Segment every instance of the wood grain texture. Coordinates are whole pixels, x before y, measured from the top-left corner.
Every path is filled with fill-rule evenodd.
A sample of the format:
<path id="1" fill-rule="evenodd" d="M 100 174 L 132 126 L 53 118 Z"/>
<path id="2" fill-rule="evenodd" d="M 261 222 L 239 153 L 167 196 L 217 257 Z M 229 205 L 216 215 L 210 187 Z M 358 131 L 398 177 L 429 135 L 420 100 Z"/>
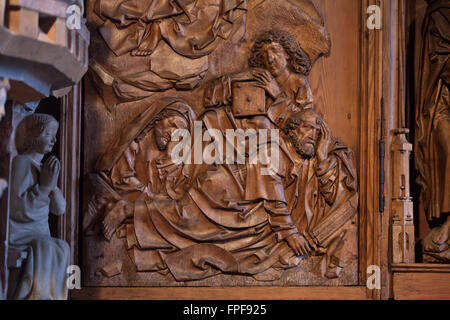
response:
<path id="1" fill-rule="evenodd" d="M 379 203 L 380 189 L 379 185 L 380 179 L 380 158 L 379 145 L 381 138 L 382 100 L 383 66 L 382 61 L 383 39 L 381 30 L 369 30 L 366 26 L 366 10 L 369 5 L 378 4 L 377 1 L 367 0 L 361 2 L 361 18 L 360 27 L 362 31 L 361 36 L 361 104 L 362 108 L 361 123 L 361 152 L 362 156 L 360 162 L 361 173 L 360 180 L 360 248 L 361 252 L 360 265 L 360 282 L 365 282 L 368 266 L 373 265 L 380 266 L 383 274 L 387 272 L 386 265 L 381 264 L 381 255 L 387 252 L 381 250 L 381 217 Z M 381 299 L 381 290 L 368 290 L 367 294 L 374 299 Z M 382 289 L 385 290 L 386 283 L 382 277 Z"/>
<path id="2" fill-rule="evenodd" d="M 81 133 L 81 109 L 82 105 L 81 88 L 81 84 L 76 84 L 70 92 L 61 99 L 60 132 L 60 140 L 59 138 L 61 163 L 62 164 L 59 183 L 67 203 L 66 213 L 58 219 L 58 230 L 57 234 L 58 238 L 66 240 L 69 244 L 71 249 L 71 264 L 77 264 L 78 256 L 78 237 L 80 189 L 80 172 L 81 162 L 80 157 L 81 153 L 80 149 Z"/>
<path id="3" fill-rule="evenodd" d="M 277 287 L 268 289 L 263 287 L 253 288 L 203 288 L 205 287 L 197 288 L 90 288 L 86 287 L 79 290 L 74 290 L 70 292 L 71 299 L 76 300 L 102 299 L 109 300 L 206 300 L 307 300 L 367 300 L 365 287 L 342 287 L 338 288 L 328 287 Z"/>
<path id="4" fill-rule="evenodd" d="M 355 152 L 355 162 L 359 169 L 360 149 L 360 136 L 356 133 L 360 126 L 359 122 L 363 106 L 360 100 L 360 49 L 361 41 L 360 36 L 361 32 L 359 11 L 361 5 L 359 1 L 349 0 L 330 1 L 320 0 L 316 2 L 324 17 L 325 25 L 331 36 L 332 47 L 330 56 L 318 60 L 312 70 L 309 80 L 313 92 L 315 108 L 324 114 L 332 129 L 335 133 L 347 132 L 348 128 L 354 128 L 354 134 L 344 134 L 340 139 Z"/>
<path id="5" fill-rule="evenodd" d="M 410 264 L 396 264 L 392 265 L 392 272 L 395 273 L 450 273 L 450 265 L 444 264 L 435 264 L 417 263 L 414 263 Z"/>
<path id="6" fill-rule="evenodd" d="M 406 265 L 393 265 L 393 298 L 399 300 L 450 300 L 450 265 L 424 264 L 408 264 Z"/>

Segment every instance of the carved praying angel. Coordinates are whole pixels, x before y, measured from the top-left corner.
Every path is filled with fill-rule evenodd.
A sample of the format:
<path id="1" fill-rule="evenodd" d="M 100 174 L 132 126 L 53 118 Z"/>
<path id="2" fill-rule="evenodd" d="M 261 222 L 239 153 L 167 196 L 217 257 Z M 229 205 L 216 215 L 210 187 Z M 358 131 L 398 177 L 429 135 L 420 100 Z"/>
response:
<path id="1" fill-rule="evenodd" d="M 69 261 L 69 246 L 65 241 L 51 237 L 48 221 L 50 212 L 56 215 L 64 214 L 66 207 L 66 202 L 61 191 L 57 186 L 60 169 L 60 162 L 56 157 L 52 156 L 42 163 L 44 156 L 51 151 L 56 141 L 56 136 L 58 129 L 58 122 L 52 116 L 44 114 L 33 114 L 23 119 L 17 128 L 16 137 L 16 147 L 19 154 L 14 158 L 12 168 L 10 201 L 11 205 L 9 227 L 9 253 L 8 260 L 11 273 L 9 278 L 8 299 L 29 299 L 50 300 L 67 298 L 66 271 Z M 17 269 L 16 257 L 26 257 L 22 264 L 21 269 Z"/>

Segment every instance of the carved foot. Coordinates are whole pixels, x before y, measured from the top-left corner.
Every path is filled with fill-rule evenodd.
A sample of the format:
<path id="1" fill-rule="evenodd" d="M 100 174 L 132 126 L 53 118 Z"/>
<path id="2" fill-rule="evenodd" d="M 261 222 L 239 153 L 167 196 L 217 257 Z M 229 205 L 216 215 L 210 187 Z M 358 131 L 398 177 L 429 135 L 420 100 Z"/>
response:
<path id="1" fill-rule="evenodd" d="M 153 52 L 153 50 L 146 50 L 134 49 L 136 50 L 132 50 L 131 55 L 134 56 L 148 56 L 152 54 Z"/>
<path id="2" fill-rule="evenodd" d="M 449 223 L 444 223 L 442 226 L 434 228 L 430 232 L 423 241 L 424 260 L 431 262 L 439 262 L 450 263 L 450 242 L 449 235 L 450 227 Z"/>
<path id="3" fill-rule="evenodd" d="M 102 222 L 102 226 L 104 237 L 109 241 L 113 235 L 118 228 L 123 222 L 130 214 L 130 210 L 129 205 L 126 201 L 121 200 L 114 204 L 112 203 L 108 204 L 106 208 L 107 213 L 104 218 Z"/>
<path id="4" fill-rule="evenodd" d="M 427 235 L 423 241 L 423 247 L 425 252 L 432 252 L 437 253 L 442 252 L 448 249 L 449 245 L 448 243 L 449 239 L 449 227 L 445 224 L 435 228 L 431 230 L 429 234 Z"/>
<path id="5" fill-rule="evenodd" d="M 160 26 L 160 22 L 154 22 L 148 25 L 144 35 L 142 41 L 137 49 L 132 50 L 131 55 L 134 56 L 148 56 L 152 54 L 158 45 L 162 38 L 161 33 Z"/>

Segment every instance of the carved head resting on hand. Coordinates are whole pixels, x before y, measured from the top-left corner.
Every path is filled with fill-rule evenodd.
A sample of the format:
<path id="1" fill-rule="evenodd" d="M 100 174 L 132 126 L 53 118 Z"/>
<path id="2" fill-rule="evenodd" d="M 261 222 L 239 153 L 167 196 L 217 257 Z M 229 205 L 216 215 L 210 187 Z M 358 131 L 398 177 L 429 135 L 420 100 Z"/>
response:
<path id="1" fill-rule="evenodd" d="M 32 114 L 24 118 L 19 124 L 16 130 L 16 135 L 15 142 L 17 150 L 19 154 L 34 153 L 45 154 L 50 153 L 56 141 L 56 136 L 59 125 L 58 121 L 52 116 L 47 114 L 43 114 L 35 113 L 37 114 Z"/>
<path id="2" fill-rule="evenodd" d="M 311 69 L 311 62 L 308 56 L 300 47 L 294 38 L 290 33 L 279 29 L 273 29 L 262 34 L 256 41 L 252 49 L 251 56 L 249 62 L 250 67 L 267 69 L 274 77 L 278 77 L 289 66 L 293 72 L 307 76 Z"/>
<path id="3" fill-rule="evenodd" d="M 285 132 L 290 138 L 298 154 L 307 159 L 314 157 L 316 152 L 316 148 L 319 137 L 323 119 L 321 115 L 311 109 L 305 109 L 303 110 L 292 114 L 287 120 L 285 128 Z"/>
<path id="4" fill-rule="evenodd" d="M 165 151 L 171 139 L 173 132 L 178 129 L 189 129 L 188 123 L 184 116 L 174 110 L 169 109 L 160 113 L 153 119 L 152 123 L 143 130 L 136 139 L 136 143 L 137 142 L 141 141 L 148 133 L 154 127 L 155 141 L 157 146 L 160 151 Z"/>

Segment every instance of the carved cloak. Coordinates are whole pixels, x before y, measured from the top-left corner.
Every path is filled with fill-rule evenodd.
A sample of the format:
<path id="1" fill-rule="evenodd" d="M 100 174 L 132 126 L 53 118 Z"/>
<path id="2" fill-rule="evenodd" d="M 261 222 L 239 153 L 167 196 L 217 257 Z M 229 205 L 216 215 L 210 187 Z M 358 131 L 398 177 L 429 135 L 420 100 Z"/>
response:
<path id="1" fill-rule="evenodd" d="M 35 300 L 67 300 L 68 289 L 66 284 L 70 250 L 68 245 L 65 241 L 51 237 L 48 222 L 49 212 L 61 216 L 65 211 L 66 202 L 59 193 L 45 195 L 40 192 L 38 184 L 38 179 L 40 168 L 36 167 L 27 155 L 17 155 L 13 161 L 10 199 L 11 203 L 9 237 L 9 255 L 20 254 L 26 251 L 27 257 L 24 261 L 19 274 L 16 269 L 12 269 L 8 291 L 8 298 L 20 300 L 26 299 Z"/>
<path id="2" fill-rule="evenodd" d="M 95 11 L 105 22 L 99 30 L 103 38 L 114 53 L 119 56 L 136 49 L 153 51 L 163 38 L 178 54 L 194 59 L 201 57 L 210 53 L 217 47 L 221 39 L 228 39 L 244 20 L 236 18 L 247 12 L 247 2 L 243 0 L 186 0 L 182 1 L 164 0 L 143 0 L 111 1 L 97 0 Z"/>
<path id="3" fill-rule="evenodd" d="M 426 215 L 429 220 L 441 217 L 441 212 L 450 212 L 450 155 L 441 153 L 437 144 L 436 128 L 439 121 L 450 121 L 450 105 L 449 82 L 450 68 L 449 64 L 450 44 L 450 31 L 449 27 L 450 15 L 450 5 L 448 1 L 437 0 L 430 3 L 423 25 L 423 44 L 420 62 L 416 118 L 416 167 L 419 173 L 417 181 L 422 187 L 421 201 Z"/>

